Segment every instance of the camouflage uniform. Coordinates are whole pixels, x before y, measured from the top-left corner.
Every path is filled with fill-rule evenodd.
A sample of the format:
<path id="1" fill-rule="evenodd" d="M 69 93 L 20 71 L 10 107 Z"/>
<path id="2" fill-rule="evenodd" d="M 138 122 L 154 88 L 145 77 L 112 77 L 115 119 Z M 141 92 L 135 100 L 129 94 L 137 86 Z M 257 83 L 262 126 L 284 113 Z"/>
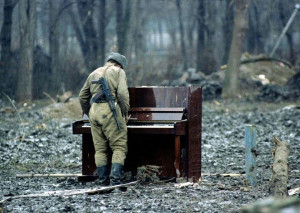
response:
<path id="1" fill-rule="evenodd" d="M 84 113 L 88 114 L 90 120 L 93 139 L 95 150 L 95 162 L 97 167 L 107 165 L 107 146 L 109 145 L 113 153 L 112 159 L 112 163 L 119 163 L 123 166 L 127 151 L 127 128 L 125 118 L 129 109 L 129 96 L 126 75 L 123 69 L 116 66 L 112 62 L 108 62 L 102 67 L 97 69 L 90 74 L 79 94 L 80 102 Z M 121 126 L 121 131 L 118 130 L 117 125 L 112 112 L 107 102 L 101 103 L 93 103 L 90 109 L 90 99 L 94 97 L 100 90 L 100 84 L 91 84 L 92 81 L 97 80 L 102 76 L 105 71 L 105 77 L 109 85 L 110 90 L 117 103 L 116 107 L 118 115 L 118 120 Z"/>

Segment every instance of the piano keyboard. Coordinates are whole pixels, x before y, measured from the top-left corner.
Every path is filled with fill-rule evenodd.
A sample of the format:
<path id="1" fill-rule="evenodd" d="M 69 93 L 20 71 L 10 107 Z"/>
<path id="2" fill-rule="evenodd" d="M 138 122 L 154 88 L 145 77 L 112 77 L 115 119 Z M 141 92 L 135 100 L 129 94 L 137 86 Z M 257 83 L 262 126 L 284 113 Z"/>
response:
<path id="1" fill-rule="evenodd" d="M 127 128 L 174 128 L 174 124 L 146 124 L 130 125 L 131 124 L 127 125 Z M 84 128 L 89 128 L 91 127 L 90 124 L 91 123 L 85 123 L 81 126 Z"/>
<path id="2" fill-rule="evenodd" d="M 153 125 L 127 125 L 127 128 L 174 128 L 174 124 L 155 124 Z"/>

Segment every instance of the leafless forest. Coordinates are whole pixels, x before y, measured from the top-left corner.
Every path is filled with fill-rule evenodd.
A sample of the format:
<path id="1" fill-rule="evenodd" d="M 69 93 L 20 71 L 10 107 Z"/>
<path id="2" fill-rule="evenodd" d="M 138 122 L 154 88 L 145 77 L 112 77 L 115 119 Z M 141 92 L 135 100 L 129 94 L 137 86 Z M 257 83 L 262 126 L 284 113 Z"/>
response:
<path id="1" fill-rule="evenodd" d="M 126 71 L 128 80 L 130 86 L 144 85 L 160 85 L 165 80 L 176 80 L 189 68 L 193 68 L 207 75 L 218 71 L 221 65 L 236 66 L 234 60 L 229 61 L 231 41 L 236 42 L 235 48 L 239 48 L 230 56 L 240 59 L 241 54 L 247 52 L 252 55 L 264 54 L 269 55 L 284 27 L 299 1 L 295 0 L 282 1 L 278 0 L 235 0 L 150 0 L 27 0 L 0 0 L 1 50 L 1 61 L 0 65 L 1 89 L 4 93 L 20 101 L 45 98 L 44 93 L 54 95 L 70 90 L 76 95 L 87 75 L 93 70 L 104 63 L 106 57 L 110 51 L 118 51 L 128 58 L 129 66 Z M 296 16 L 275 53 L 274 57 L 289 61 L 295 67 L 299 66 L 299 51 L 300 31 L 299 27 L 300 15 Z M 236 16 L 237 22 L 233 21 Z M 237 37 L 233 35 L 234 31 Z"/>
<path id="2" fill-rule="evenodd" d="M 285 193 L 299 198 L 300 176 L 300 47 L 300 0 L 18 0 L 0 0 L 0 189 L 0 213 L 11 212 L 241 212 L 241 208 L 273 195 L 270 191 L 270 178 L 273 173 L 274 136 L 289 144 L 288 169 L 284 170 L 290 180 L 281 181 Z M 72 123 L 82 115 L 77 95 L 88 75 L 96 68 L 103 65 L 110 51 L 118 51 L 127 57 L 129 65 L 126 71 L 129 86 L 185 86 L 193 84 L 202 86 L 201 173 L 203 178 L 195 184 L 184 178 L 167 183 L 163 181 L 138 184 L 129 188 L 126 192 L 115 191 L 109 194 L 40 197 L 45 192 L 73 190 L 95 187 L 95 182 L 82 183 L 64 174 L 82 174 L 82 136 L 72 134 Z M 257 129 L 257 152 L 251 148 L 252 155 L 257 155 L 257 187 L 249 186 L 245 176 L 245 145 L 244 124 L 254 124 Z M 62 174 L 61 178 L 17 178 L 18 174 Z M 62 97 L 65 101 L 56 102 L 55 97 Z M 299 199 L 294 212 L 299 212 Z M 65 100 L 63 94 L 69 94 Z M 181 187 L 179 181 L 185 182 Z"/>

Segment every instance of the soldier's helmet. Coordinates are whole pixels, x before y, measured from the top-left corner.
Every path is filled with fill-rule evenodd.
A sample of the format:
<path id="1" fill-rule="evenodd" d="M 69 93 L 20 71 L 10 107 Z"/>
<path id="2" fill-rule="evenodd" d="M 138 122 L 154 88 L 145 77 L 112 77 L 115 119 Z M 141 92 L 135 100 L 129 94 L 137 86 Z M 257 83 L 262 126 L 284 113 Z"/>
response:
<path id="1" fill-rule="evenodd" d="M 125 56 L 115 52 L 111 52 L 108 57 L 107 60 L 107 61 L 112 60 L 113 60 L 120 64 L 124 70 L 128 65 L 128 64 L 127 60 Z"/>

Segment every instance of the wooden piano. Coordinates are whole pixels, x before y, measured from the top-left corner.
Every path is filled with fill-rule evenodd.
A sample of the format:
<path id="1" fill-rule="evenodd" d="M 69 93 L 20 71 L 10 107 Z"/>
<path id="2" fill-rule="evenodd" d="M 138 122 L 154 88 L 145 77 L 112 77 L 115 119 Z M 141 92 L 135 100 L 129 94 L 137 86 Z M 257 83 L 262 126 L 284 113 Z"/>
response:
<path id="1" fill-rule="evenodd" d="M 201 176 L 201 129 L 202 107 L 202 89 L 198 86 L 190 86 L 188 87 L 135 87 L 129 88 L 130 102 L 131 107 L 129 113 L 131 116 L 127 125 L 128 129 L 128 152 L 124 167 L 124 171 L 132 171 L 134 175 L 138 167 L 145 165 L 156 165 L 162 167 L 161 177 L 186 177 L 191 178 L 196 182 Z M 81 120 L 73 122 L 73 134 L 82 134 L 82 175 L 93 175 L 96 169 L 94 161 L 94 149 L 90 127 L 87 123 L 88 121 Z"/>

